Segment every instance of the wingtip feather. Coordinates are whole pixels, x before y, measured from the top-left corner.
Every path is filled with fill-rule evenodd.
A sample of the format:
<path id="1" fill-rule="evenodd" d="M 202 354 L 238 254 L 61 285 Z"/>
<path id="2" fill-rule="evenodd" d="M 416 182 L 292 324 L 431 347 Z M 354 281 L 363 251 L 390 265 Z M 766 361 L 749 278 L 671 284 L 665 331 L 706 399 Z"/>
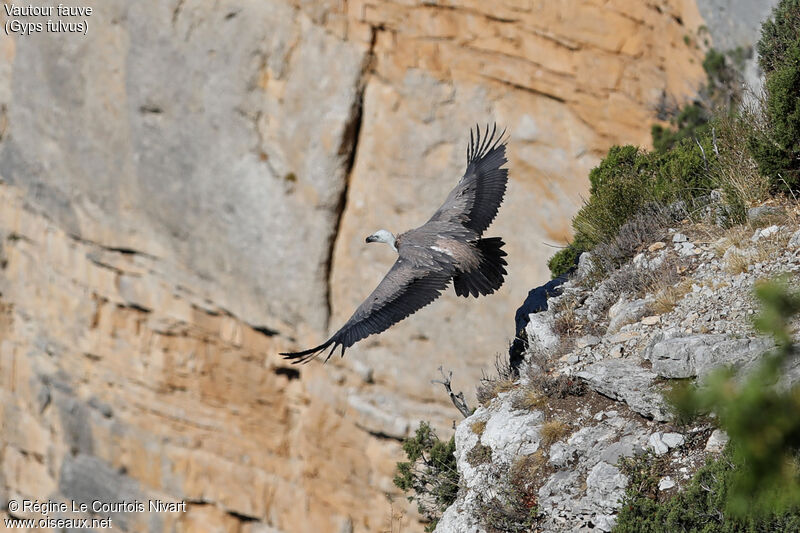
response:
<path id="1" fill-rule="evenodd" d="M 491 131 L 489 129 L 489 124 L 487 123 L 483 131 L 481 131 L 480 125 L 476 124 L 473 136 L 473 129 L 470 129 L 470 140 L 467 151 L 467 159 L 468 165 L 477 162 L 490 153 L 499 148 L 505 147 L 507 143 L 506 133 L 507 129 L 503 128 L 497 136 L 497 122 L 493 123 Z M 498 166 L 506 162 L 502 161 Z"/>

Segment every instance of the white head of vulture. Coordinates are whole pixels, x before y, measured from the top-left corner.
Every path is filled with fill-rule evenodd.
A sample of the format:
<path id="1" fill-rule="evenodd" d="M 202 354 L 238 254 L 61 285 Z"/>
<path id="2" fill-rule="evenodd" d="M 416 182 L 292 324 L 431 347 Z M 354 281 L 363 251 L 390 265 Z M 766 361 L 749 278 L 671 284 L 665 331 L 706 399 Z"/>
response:
<path id="1" fill-rule="evenodd" d="M 503 285 L 506 265 L 504 243 L 499 237 L 482 238 L 483 233 L 495 218 L 506 191 L 508 169 L 501 168 L 506 162 L 504 132 L 495 138 L 496 124 L 490 133 L 487 125 L 483 135 L 477 126 L 475 136 L 470 130 L 470 143 L 467 149 L 467 167 L 465 173 L 443 204 L 424 225 L 396 236 L 383 228 L 366 238 L 366 242 L 381 242 L 389 244 L 399 257 L 384 278 L 344 325 L 323 344 L 305 351 L 280 354 L 296 363 L 305 363 L 332 346 L 325 360 L 340 346 L 343 357 L 345 349 L 370 335 L 382 332 L 437 299 L 452 280 L 456 294 L 465 297 L 491 294 Z"/>

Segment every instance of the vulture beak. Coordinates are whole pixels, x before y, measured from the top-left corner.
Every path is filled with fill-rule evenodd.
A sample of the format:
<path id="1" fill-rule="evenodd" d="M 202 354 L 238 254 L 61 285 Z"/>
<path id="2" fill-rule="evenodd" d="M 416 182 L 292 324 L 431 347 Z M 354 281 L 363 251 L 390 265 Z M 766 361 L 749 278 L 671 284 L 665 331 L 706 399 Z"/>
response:
<path id="1" fill-rule="evenodd" d="M 365 242 L 368 243 L 376 242 L 378 240 L 376 236 L 375 235 L 371 235 L 366 238 Z"/>

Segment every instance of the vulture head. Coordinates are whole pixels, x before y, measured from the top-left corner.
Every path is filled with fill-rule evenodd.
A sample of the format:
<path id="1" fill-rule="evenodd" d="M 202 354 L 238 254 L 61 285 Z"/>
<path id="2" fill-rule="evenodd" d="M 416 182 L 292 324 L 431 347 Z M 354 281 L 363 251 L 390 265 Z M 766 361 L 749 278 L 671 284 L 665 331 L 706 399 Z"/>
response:
<path id="1" fill-rule="evenodd" d="M 384 229 L 381 229 L 366 238 L 366 243 L 377 242 L 381 242 L 389 244 L 395 252 L 397 252 L 395 236 L 390 232 Z"/>

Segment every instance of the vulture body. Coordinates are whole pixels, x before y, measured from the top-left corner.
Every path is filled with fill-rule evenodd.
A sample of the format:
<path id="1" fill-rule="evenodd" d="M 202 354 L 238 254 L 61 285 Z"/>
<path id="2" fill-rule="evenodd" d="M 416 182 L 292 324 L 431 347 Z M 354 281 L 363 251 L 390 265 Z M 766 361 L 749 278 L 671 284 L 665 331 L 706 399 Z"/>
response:
<path id="1" fill-rule="evenodd" d="M 503 133 L 496 137 L 496 125 L 490 133 L 488 125 L 482 135 L 479 127 L 474 135 L 470 132 L 466 172 L 441 206 L 425 224 L 395 237 L 384 229 L 366 238 L 366 242 L 384 242 L 391 245 L 399 257 L 384 278 L 344 325 L 323 344 L 305 351 L 280 354 L 296 363 L 306 363 L 332 346 L 326 361 L 339 346 L 343 357 L 346 348 L 366 337 L 381 332 L 437 299 L 452 280 L 456 294 L 465 297 L 491 294 L 503 285 L 507 264 L 501 238 L 482 238 L 483 233 L 495 218 L 506 191 L 508 169 L 501 168 L 507 161 Z"/>

